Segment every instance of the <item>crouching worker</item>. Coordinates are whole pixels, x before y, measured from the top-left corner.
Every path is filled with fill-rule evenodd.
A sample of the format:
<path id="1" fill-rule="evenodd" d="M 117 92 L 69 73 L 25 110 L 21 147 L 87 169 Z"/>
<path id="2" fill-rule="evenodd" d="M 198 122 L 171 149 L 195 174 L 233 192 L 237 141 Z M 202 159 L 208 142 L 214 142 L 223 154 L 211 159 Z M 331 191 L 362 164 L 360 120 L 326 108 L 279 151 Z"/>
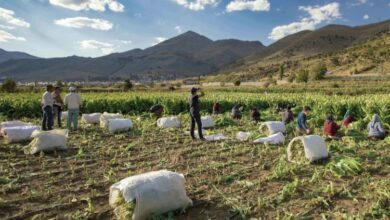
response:
<path id="1" fill-rule="evenodd" d="M 258 108 L 254 107 L 251 109 L 251 111 L 250 115 L 251 121 L 258 122 L 260 121 L 260 115 L 261 117 L 259 110 L 258 112 Z"/>
<path id="2" fill-rule="evenodd" d="M 161 118 L 163 113 L 164 108 L 163 107 L 161 104 L 156 104 L 152 106 L 149 110 L 149 112 L 153 114 L 156 118 Z"/>
<path id="3" fill-rule="evenodd" d="M 293 113 L 291 109 L 291 107 L 292 106 L 288 105 L 286 111 L 283 113 L 282 118 L 282 123 L 283 121 L 285 125 L 286 125 L 293 121 L 294 119 Z"/>
<path id="4" fill-rule="evenodd" d="M 374 114 L 372 119 L 370 123 L 368 125 L 369 138 L 373 140 L 383 140 L 386 136 L 388 132 L 384 129 L 380 121 L 378 114 Z"/>
<path id="5" fill-rule="evenodd" d="M 238 119 L 238 120 L 242 118 L 242 114 L 240 108 L 242 107 L 240 106 L 242 105 L 239 104 L 235 105 L 232 109 L 232 118 L 234 119 Z"/>
<path id="6" fill-rule="evenodd" d="M 79 109 L 81 104 L 81 100 L 80 96 L 76 93 L 76 88 L 74 87 L 70 87 L 69 89 L 70 93 L 66 95 L 65 100 L 64 98 L 64 103 L 67 107 L 68 110 L 67 127 L 68 130 L 71 130 L 72 124 L 73 122 L 73 131 L 77 131 L 78 129 L 78 125 Z"/>
<path id="7" fill-rule="evenodd" d="M 197 124 L 198 130 L 198 135 L 201 140 L 205 140 L 203 136 L 202 129 L 202 125 L 200 111 L 199 98 L 204 96 L 205 95 L 203 91 L 200 91 L 200 88 L 192 88 L 191 90 L 191 94 L 189 97 L 190 115 L 191 120 L 190 127 L 190 134 L 193 140 L 195 139 L 195 127 Z M 197 92 L 199 91 L 201 92 L 198 96 Z"/>
<path id="8" fill-rule="evenodd" d="M 343 126 L 346 128 L 348 128 L 349 124 L 350 124 L 354 121 L 354 117 L 352 111 L 348 110 L 347 111 L 344 116 Z"/>
<path id="9" fill-rule="evenodd" d="M 220 109 L 220 105 L 219 102 L 215 102 L 213 106 L 213 114 L 216 115 L 220 114 L 221 113 Z"/>
<path id="10" fill-rule="evenodd" d="M 337 140 L 340 139 L 340 134 L 339 136 L 338 132 L 340 128 L 340 127 L 334 120 L 333 114 L 331 113 L 329 113 L 327 117 L 325 122 L 324 123 L 324 133 L 328 138 Z"/>
<path id="11" fill-rule="evenodd" d="M 302 134 L 309 135 L 313 133 L 311 129 L 309 127 L 307 123 L 307 117 L 310 113 L 311 112 L 311 108 L 309 106 L 305 106 L 302 112 L 300 113 L 299 113 L 297 121 L 297 130 L 298 134 Z"/>

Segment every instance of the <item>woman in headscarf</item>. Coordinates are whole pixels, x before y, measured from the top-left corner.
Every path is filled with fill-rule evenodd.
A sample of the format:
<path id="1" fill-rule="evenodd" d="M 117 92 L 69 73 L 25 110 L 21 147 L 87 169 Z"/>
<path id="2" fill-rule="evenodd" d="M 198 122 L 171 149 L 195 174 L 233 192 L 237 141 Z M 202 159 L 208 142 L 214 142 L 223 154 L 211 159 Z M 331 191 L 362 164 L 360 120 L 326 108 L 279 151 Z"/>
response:
<path id="1" fill-rule="evenodd" d="M 346 129 L 349 125 L 349 124 L 353 122 L 354 120 L 353 113 L 348 109 L 344 116 L 343 121 L 343 125 Z"/>
<path id="2" fill-rule="evenodd" d="M 383 127 L 380 121 L 379 115 L 378 114 L 374 114 L 371 121 L 368 125 L 368 137 L 374 140 L 384 139 L 386 137 L 387 133 L 387 132 Z"/>
<path id="3" fill-rule="evenodd" d="M 333 114 L 331 113 L 329 113 L 327 117 L 325 122 L 324 123 L 324 133 L 328 138 L 335 139 L 339 139 L 338 130 L 339 132 L 340 127 L 334 120 Z"/>
<path id="4" fill-rule="evenodd" d="M 261 116 L 259 111 L 258 108 L 254 107 L 251 109 L 251 111 L 250 116 L 251 120 L 255 122 L 259 122 L 260 120 L 260 116 Z"/>
<path id="5" fill-rule="evenodd" d="M 236 104 L 232 109 L 232 118 L 234 119 L 238 119 L 238 120 L 242 118 L 242 114 L 240 108 L 242 107 L 241 104 Z"/>

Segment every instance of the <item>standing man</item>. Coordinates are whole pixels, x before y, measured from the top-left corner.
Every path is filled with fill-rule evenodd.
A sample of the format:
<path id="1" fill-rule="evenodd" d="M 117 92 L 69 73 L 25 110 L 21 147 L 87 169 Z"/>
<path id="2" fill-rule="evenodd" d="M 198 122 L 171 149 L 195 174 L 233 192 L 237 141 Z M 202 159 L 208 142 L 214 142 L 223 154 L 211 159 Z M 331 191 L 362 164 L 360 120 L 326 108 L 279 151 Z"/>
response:
<path id="1" fill-rule="evenodd" d="M 197 125 L 198 129 L 198 133 L 199 137 L 201 140 L 205 140 L 202 133 L 202 125 L 200 111 L 199 101 L 199 97 L 203 97 L 205 95 L 203 91 L 200 91 L 200 90 L 200 88 L 192 88 L 191 90 L 191 94 L 189 97 L 190 114 L 191 120 L 190 129 L 190 133 L 193 140 L 195 139 L 194 131 L 195 129 L 195 122 Z M 199 91 L 201 92 L 198 96 L 197 92 Z"/>
<path id="2" fill-rule="evenodd" d="M 53 102 L 54 100 L 53 107 L 54 113 L 56 114 L 57 118 L 58 127 L 60 128 L 62 127 L 61 122 L 61 116 L 63 104 L 63 101 L 61 97 L 61 88 L 57 86 L 58 87 L 55 87 L 53 94 L 52 92 Z"/>
<path id="3" fill-rule="evenodd" d="M 68 110 L 67 127 L 68 130 L 71 130 L 71 125 L 73 122 L 73 131 L 77 131 L 78 127 L 78 123 L 79 109 L 81 104 L 81 100 L 80 96 L 76 93 L 76 88 L 74 87 L 70 87 L 69 90 L 71 92 L 67 95 L 66 96 L 64 100 L 64 104 L 66 105 Z"/>
<path id="4" fill-rule="evenodd" d="M 300 113 L 299 113 L 297 121 L 297 132 L 300 134 L 304 134 L 308 135 L 312 134 L 312 131 L 309 127 L 307 123 L 307 117 L 310 113 L 311 112 L 311 108 L 309 106 L 305 106 L 302 112 Z"/>
<path id="5" fill-rule="evenodd" d="M 49 84 L 49 85 L 46 86 L 46 91 L 43 95 L 41 101 L 42 108 L 43 110 L 43 114 L 42 129 L 43 131 L 52 130 L 53 122 L 53 102 L 54 104 L 53 98 L 51 93 L 53 92 L 54 88 L 53 86 Z"/>

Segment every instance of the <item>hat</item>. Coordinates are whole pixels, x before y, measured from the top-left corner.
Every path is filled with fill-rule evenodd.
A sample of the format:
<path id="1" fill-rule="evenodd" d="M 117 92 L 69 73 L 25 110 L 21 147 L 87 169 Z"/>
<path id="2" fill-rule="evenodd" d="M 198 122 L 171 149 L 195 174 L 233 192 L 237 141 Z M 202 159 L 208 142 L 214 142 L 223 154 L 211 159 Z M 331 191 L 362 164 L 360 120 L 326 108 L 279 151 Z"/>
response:
<path id="1" fill-rule="evenodd" d="M 198 88 L 193 87 L 192 89 L 191 87 L 191 93 L 194 93 L 198 91 Z"/>
<path id="2" fill-rule="evenodd" d="M 70 87 L 69 90 L 71 92 L 75 92 L 76 90 L 76 88 L 74 87 Z"/>

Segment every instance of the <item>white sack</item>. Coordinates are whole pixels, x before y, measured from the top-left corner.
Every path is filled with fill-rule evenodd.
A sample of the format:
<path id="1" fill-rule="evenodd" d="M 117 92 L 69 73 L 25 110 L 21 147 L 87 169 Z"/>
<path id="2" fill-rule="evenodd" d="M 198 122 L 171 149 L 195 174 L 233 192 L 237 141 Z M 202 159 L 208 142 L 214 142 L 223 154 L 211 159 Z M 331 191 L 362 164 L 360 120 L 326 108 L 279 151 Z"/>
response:
<path id="1" fill-rule="evenodd" d="M 285 142 L 285 138 L 283 134 L 284 133 L 279 132 L 279 133 L 274 134 L 267 137 L 257 139 L 252 143 L 261 144 L 274 144 L 272 145 L 280 144 Z"/>
<path id="2" fill-rule="evenodd" d="M 236 138 L 236 139 L 242 141 L 246 141 L 250 138 L 251 134 L 252 133 L 248 132 L 239 131 L 238 133 L 237 131 Z"/>
<path id="3" fill-rule="evenodd" d="M 11 143 L 27 141 L 31 139 L 31 136 L 33 132 L 40 129 L 38 126 L 20 126 L 18 127 L 9 127 L 3 128 L 2 132 L 3 132 L 6 142 Z"/>
<path id="4" fill-rule="evenodd" d="M 33 126 L 33 124 L 32 123 L 28 123 L 19 121 L 7 121 L 9 122 L 4 122 L 0 123 L 0 137 L 3 136 L 3 129 L 5 128 L 14 127 L 29 126 Z"/>
<path id="5" fill-rule="evenodd" d="M 292 160 L 292 152 L 291 148 L 295 141 L 302 141 L 302 142 L 304 146 L 305 157 L 311 162 L 321 159 L 327 158 L 328 157 L 328 153 L 325 141 L 322 137 L 315 135 L 310 135 L 308 136 L 302 136 L 294 138 L 289 144 L 287 150 L 287 156 L 289 161 L 294 162 L 296 162 Z"/>
<path id="6" fill-rule="evenodd" d="M 89 124 L 98 124 L 100 121 L 101 113 L 94 113 L 90 114 L 82 114 L 82 119 L 84 123 Z"/>
<path id="7" fill-rule="evenodd" d="M 267 128 L 269 133 L 268 135 L 272 135 L 280 132 L 284 133 L 286 132 L 286 128 L 284 123 L 280 121 L 267 121 L 269 122 L 265 122 L 260 126 L 260 130 L 263 130 L 265 126 Z"/>
<path id="8" fill-rule="evenodd" d="M 184 208 L 192 204 L 192 200 L 187 197 L 185 187 L 185 180 L 184 175 L 165 170 L 160 170 L 126 178 L 116 183 L 110 187 L 110 193 L 109 202 L 112 207 L 115 208 L 120 192 L 127 203 L 136 201 L 136 205 L 132 219 L 135 220 L 141 220 L 146 219 L 154 215 L 162 214 L 174 210 Z"/>
<path id="9" fill-rule="evenodd" d="M 105 128 L 109 128 L 107 127 L 108 125 L 108 119 L 122 119 L 123 117 L 123 115 L 118 113 L 110 113 L 104 112 L 100 117 L 100 127 Z"/>
<path id="10" fill-rule="evenodd" d="M 163 128 L 176 128 L 180 127 L 180 123 L 178 117 L 174 116 L 170 117 L 158 118 L 157 123 L 158 127 Z"/>
<path id="11" fill-rule="evenodd" d="M 215 126 L 215 123 L 212 116 L 203 116 L 205 117 L 201 117 L 202 127 L 205 128 L 211 128 Z"/>
<path id="12" fill-rule="evenodd" d="M 133 126 L 133 124 L 131 120 L 129 119 L 108 119 L 108 131 L 111 133 L 122 132 L 130 130 Z"/>
<path id="13" fill-rule="evenodd" d="M 62 111 L 61 114 L 61 119 L 63 120 L 67 120 L 68 116 L 68 111 Z"/>
<path id="14" fill-rule="evenodd" d="M 211 141 L 209 142 L 213 141 L 217 141 L 226 140 L 230 139 L 222 134 L 217 134 L 213 135 L 205 136 L 206 141 Z"/>
<path id="15" fill-rule="evenodd" d="M 32 142 L 25 148 L 25 153 L 30 154 L 34 154 L 42 151 L 44 152 L 48 152 L 58 150 L 66 150 L 68 149 L 67 144 L 67 139 L 68 131 L 66 130 L 53 130 L 49 131 L 34 131 L 30 137 L 34 138 Z"/>

